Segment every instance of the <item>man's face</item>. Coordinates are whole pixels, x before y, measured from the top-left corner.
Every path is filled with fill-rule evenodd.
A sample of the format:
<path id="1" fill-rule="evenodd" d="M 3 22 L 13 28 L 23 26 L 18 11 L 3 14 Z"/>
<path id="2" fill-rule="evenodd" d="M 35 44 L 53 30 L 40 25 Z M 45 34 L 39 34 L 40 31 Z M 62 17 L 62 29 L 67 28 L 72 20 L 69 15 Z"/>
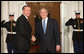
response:
<path id="1" fill-rule="evenodd" d="M 14 20 L 14 16 L 9 16 L 11 22 L 12 21 Z"/>
<path id="2" fill-rule="evenodd" d="M 80 18 L 80 14 L 76 14 L 76 18 L 79 19 Z"/>
<path id="3" fill-rule="evenodd" d="M 28 18 L 30 16 L 31 12 L 31 8 L 29 7 L 24 7 L 23 11 L 23 15 L 24 13 Z"/>
<path id="4" fill-rule="evenodd" d="M 43 8 L 40 12 L 40 17 L 41 15 L 42 19 L 45 19 L 46 18 L 48 14 L 46 10 L 44 9 Z"/>

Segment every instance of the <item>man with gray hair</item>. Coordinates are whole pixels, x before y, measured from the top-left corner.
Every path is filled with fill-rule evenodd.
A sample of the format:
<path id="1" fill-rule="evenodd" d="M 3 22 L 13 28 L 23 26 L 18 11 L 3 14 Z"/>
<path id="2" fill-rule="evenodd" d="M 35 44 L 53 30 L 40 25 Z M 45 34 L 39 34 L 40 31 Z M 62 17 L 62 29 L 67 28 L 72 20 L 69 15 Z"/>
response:
<path id="1" fill-rule="evenodd" d="M 40 48 L 41 46 L 40 50 L 41 48 L 41 53 L 55 53 L 60 51 L 60 37 L 58 25 L 57 21 L 51 18 L 47 17 L 48 15 L 48 10 L 45 8 L 41 8 L 39 12 L 42 19 L 36 24 L 36 36 L 35 34 L 36 38 L 39 38 L 40 42 Z"/>

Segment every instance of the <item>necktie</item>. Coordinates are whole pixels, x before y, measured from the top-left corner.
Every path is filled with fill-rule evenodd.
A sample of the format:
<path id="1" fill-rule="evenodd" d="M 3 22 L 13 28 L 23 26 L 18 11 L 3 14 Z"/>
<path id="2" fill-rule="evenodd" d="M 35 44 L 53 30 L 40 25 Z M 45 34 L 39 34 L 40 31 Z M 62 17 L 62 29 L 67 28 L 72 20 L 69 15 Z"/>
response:
<path id="1" fill-rule="evenodd" d="M 46 27 L 45 20 L 43 20 L 43 27 L 44 35 L 46 31 Z"/>
<path id="2" fill-rule="evenodd" d="M 27 18 L 27 21 L 29 21 L 29 18 Z"/>

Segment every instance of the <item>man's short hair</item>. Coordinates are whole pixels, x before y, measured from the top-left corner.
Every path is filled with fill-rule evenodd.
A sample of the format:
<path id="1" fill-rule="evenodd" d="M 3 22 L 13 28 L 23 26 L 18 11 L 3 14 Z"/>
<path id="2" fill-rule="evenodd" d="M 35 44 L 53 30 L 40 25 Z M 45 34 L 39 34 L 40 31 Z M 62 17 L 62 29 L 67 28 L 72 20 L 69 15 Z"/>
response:
<path id="1" fill-rule="evenodd" d="M 47 8 L 41 8 L 39 11 L 39 13 L 40 13 L 42 9 L 45 9 L 47 13 L 48 13 L 48 12 Z"/>
<path id="2" fill-rule="evenodd" d="M 25 7 L 31 7 L 27 5 L 24 5 L 22 8 L 23 11 Z"/>

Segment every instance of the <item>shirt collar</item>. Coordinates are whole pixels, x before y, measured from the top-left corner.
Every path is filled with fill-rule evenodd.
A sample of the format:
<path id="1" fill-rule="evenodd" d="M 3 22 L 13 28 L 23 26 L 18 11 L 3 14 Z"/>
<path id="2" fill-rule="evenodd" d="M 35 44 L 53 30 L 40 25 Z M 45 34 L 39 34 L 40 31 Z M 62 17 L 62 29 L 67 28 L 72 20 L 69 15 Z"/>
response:
<path id="1" fill-rule="evenodd" d="M 48 20 L 48 17 L 44 18 L 46 19 L 41 19 L 44 20 Z"/>
<path id="2" fill-rule="evenodd" d="M 24 14 L 23 14 L 26 18 L 27 19 L 29 18 Z"/>

